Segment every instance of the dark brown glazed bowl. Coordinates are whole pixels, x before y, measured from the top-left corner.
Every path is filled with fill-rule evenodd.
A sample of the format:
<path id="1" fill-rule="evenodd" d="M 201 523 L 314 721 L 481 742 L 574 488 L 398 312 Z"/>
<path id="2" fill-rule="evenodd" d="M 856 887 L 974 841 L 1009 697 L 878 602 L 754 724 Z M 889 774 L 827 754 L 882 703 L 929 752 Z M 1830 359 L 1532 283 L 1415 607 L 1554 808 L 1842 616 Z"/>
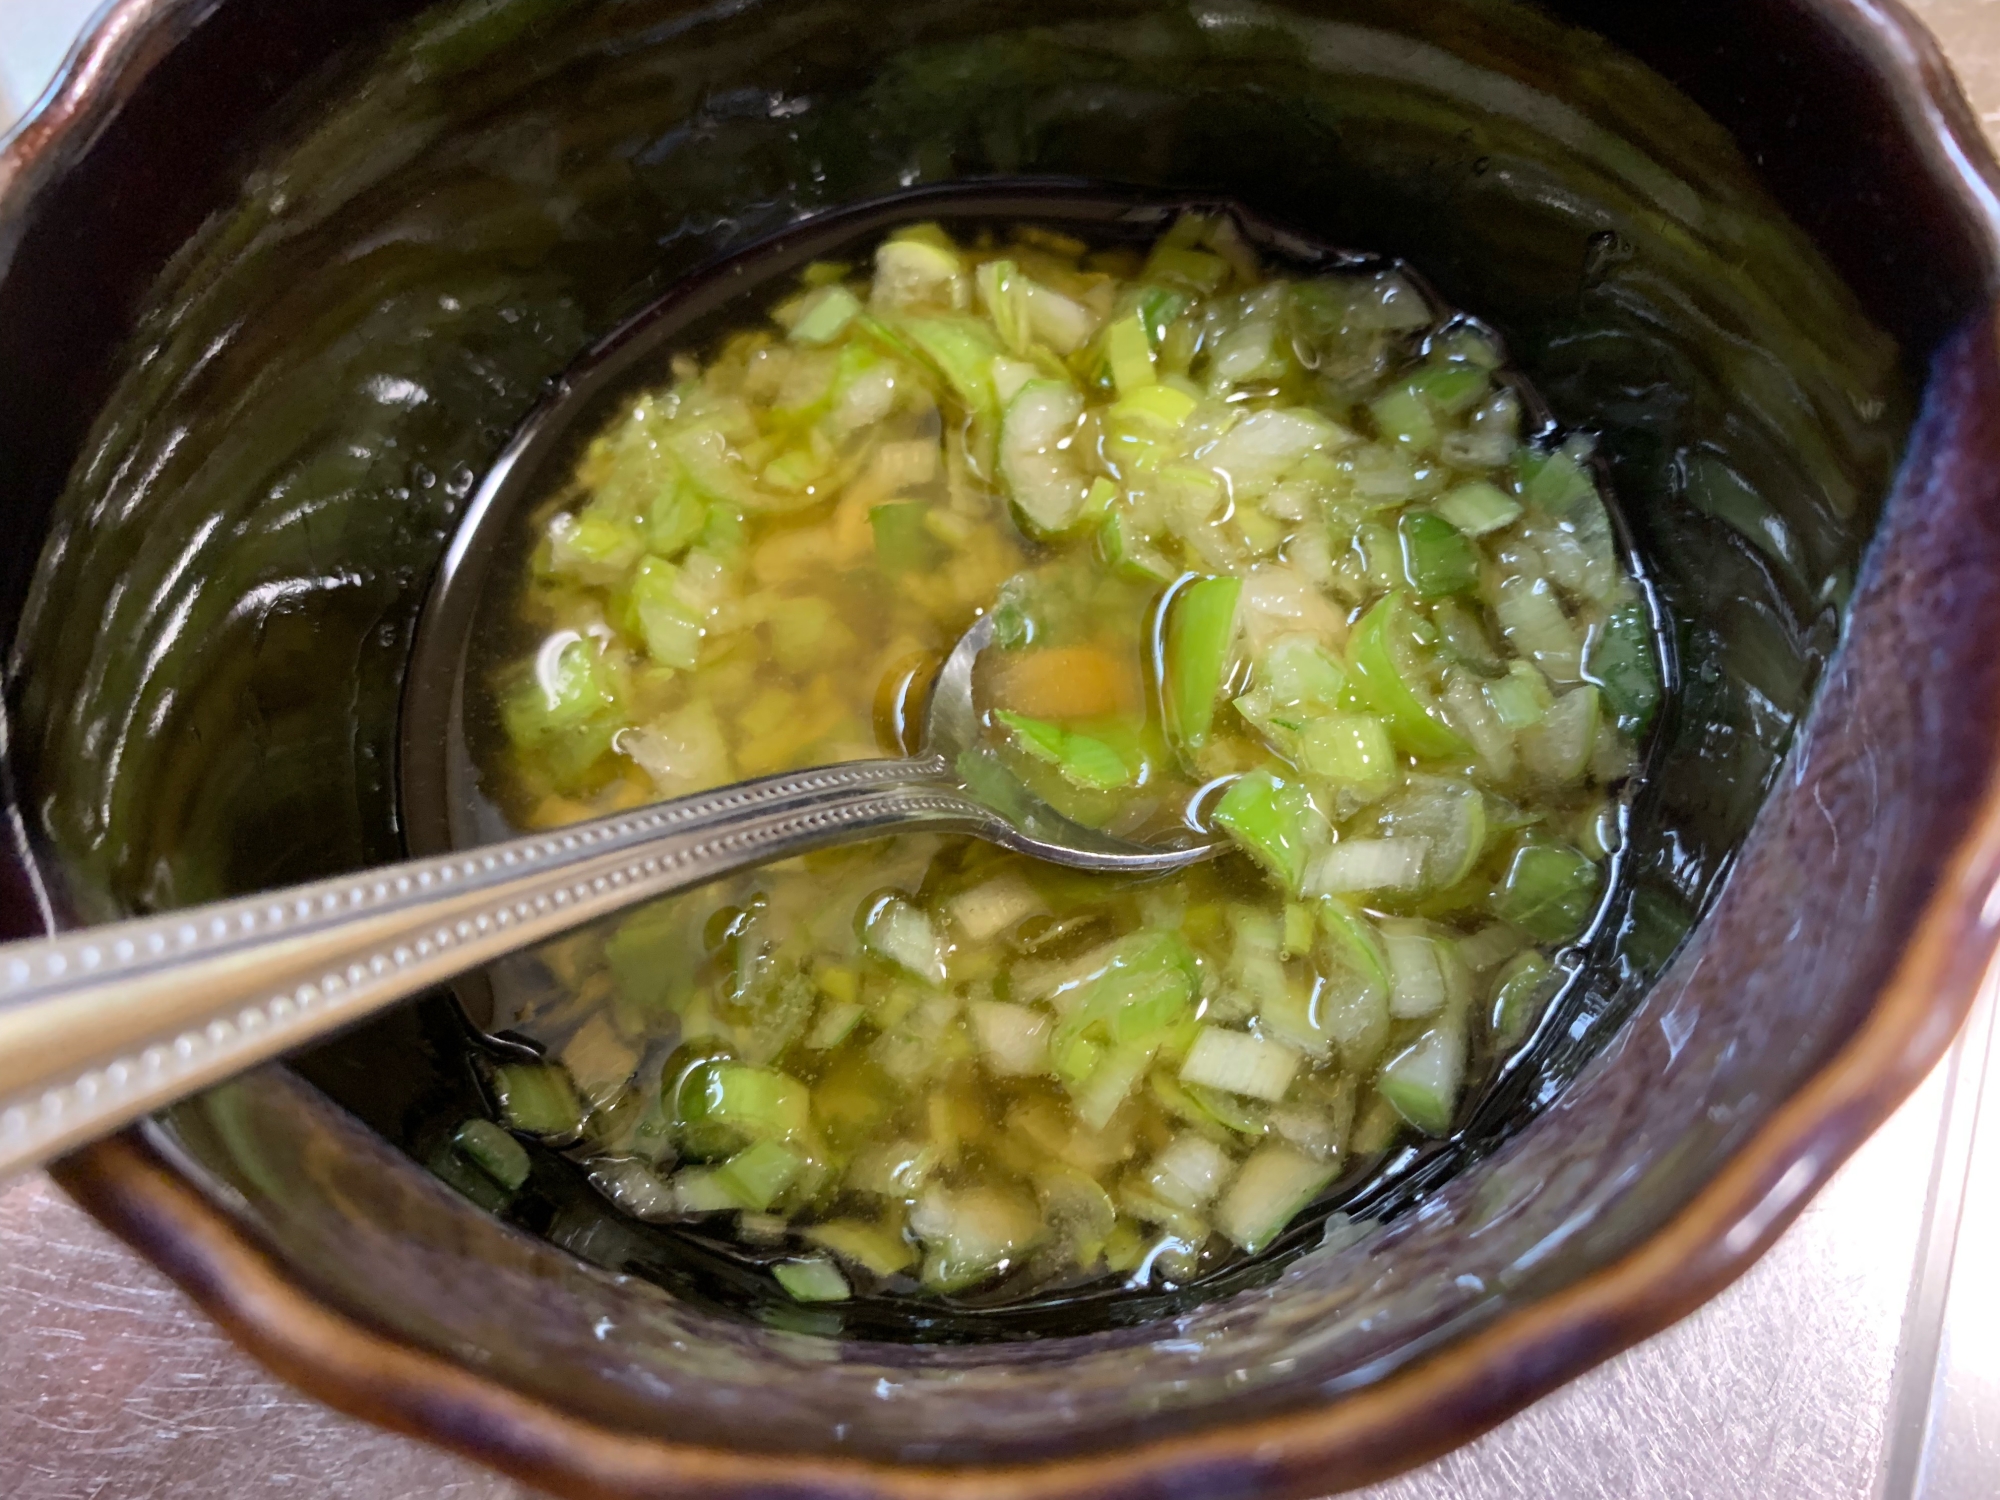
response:
<path id="1" fill-rule="evenodd" d="M 1926 390 L 1890 496 L 1850 493 L 1833 508 L 1873 533 L 1841 636 L 1768 794 L 1710 909 L 1658 980 L 1596 1035 L 1573 1083 L 1397 1217 L 1331 1235 L 1267 1282 L 1136 1328 L 963 1347 L 841 1342 L 717 1315 L 625 1274 L 599 1220 L 532 1237 L 474 1211 L 294 1071 L 268 1070 L 59 1165 L 65 1187 L 172 1275 L 272 1368 L 328 1401 L 569 1494 L 691 1496 L 1301 1496 L 1358 1486 L 1458 1444 L 1695 1306 L 1743 1270 L 1942 1054 L 1992 953 L 2000 814 L 2000 360 L 1994 332 L 1994 167 L 1932 44 L 1901 12 L 1857 1 L 1525 8 L 1468 3 L 1199 7 L 1192 32 L 1230 50 L 1205 84 L 1241 104 L 1233 151 L 1271 175 L 1298 143 L 1255 133 L 1282 67 L 1388 82 L 1392 101 L 1470 96 L 1494 120 L 1603 157 L 1652 196 L 1623 217 L 1471 146 L 1401 167 L 1424 185 L 1401 228 L 1356 201 L 1353 242 L 1411 255 L 1498 323 L 1554 402 L 1605 429 L 1680 392 L 1712 401 L 1711 424 L 1806 421 L 1807 386 L 1758 382 L 1757 343 L 1732 329 L 1648 382 L 1563 320 L 1576 305 L 1707 306 L 1658 270 L 1675 235 L 1723 234 L 1738 172 L 1803 228 Z M 414 5 L 130 0 L 109 10 L 51 101 L 0 150 L 0 499 L 16 540 L 0 570 L 0 613 L 15 626 L 5 916 L 17 933 L 72 912 L 202 895 L 187 869 L 162 861 L 149 894 L 64 839 L 63 791 L 100 773 L 90 740 L 67 741 L 61 650 L 111 632 L 125 604 L 94 545 L 136 511 L 158 537 L 188 519 L 147 486 L 190 460 L 169 433 L 142 474 L 97 476 L 90 462 L 145 392 L 146 361 L 120 374 L 135 328 L 159 350 L 210 315 L 236 339 L 256 333 L 255 305 L 183 305 L 163 322 L 149 290 L 201 272 L 241 193 L 273 194 L 260 145 L 309 126 L 309 106 Z M 726 91 L 735 48 L 775 45 L 809 5 L 657 11 L 646 45 L 705 58 L 695 115 L 725 145 L 732 120 L 785 118 L 783 96 Z M 1556 278 L 1541 306 L 1453 259 L 1444 205 L 1484 191 L 1564 227 L 1519 249 Z M 552 53 L 619 7 L 486 2 L 433 35 L 425 63 L 461 89 L 482 48 L 529 44 Z M 1631 64 L 1568 24 L 1596 31 L 1707 110 L 1742 151 L 1698 192 L 1617 144 L 1622 129 L 1673 159 Z M 1673 510 L 1702 452 L 1632 442 L 1613 456 L 1621 494 Z M 222 860 L 219 886 L 282 879 L 385 850 L 291 813 L 305 865 Z M 1765 224 L 1712 266 L 1747 299 L 1788 295 L 1764 274 L 1808 252 Z M 1803 663 L 1834 644 L 1846 582 L 1838 566 L 1789 639 Z M 941 12 L 916 6 L 840 34 L 855 48 L 918 48 Z M 1029 84 L 1118 24 L 1108 16 L 1029 39 Z M 196 517 L 238 502 L 224 474 L 169 496 Z M 1312 147 L 1361 161 L 1375 137 L 1341 118 Z M 408 151 L 456 212 L 448 142 Z M 483 368 L 502 414 L 533 393 L 496 356 Z M 1683 716 L 1699 730 L 1700 653 L 1684 634 Z M 700 205 L 750 188 L 701 178 L 701 156 L 676 166 Z M 1753 622 L 1684 582 L 1722 641 Z M 306 236 L 295 274 L 360 262 Z M 1722 733 L 1690 739 L 1693 773 L 1735 752 Z M 1166 175 L 1106 117 L 1133 179 Z M 685 212 L 697 248 L 728 234 L 706 207 Z M 1040 150 L 1089 156 L 1075 129 L 1032 137 Z M 509 181 L 536 170 L 527 150 L 481 169 Z M 341 617 L 270 613 L 259 630 L 302 618 L 327 638 Z M 254 706 L 278 724 L 282 660 Z M 563 336 L 569 348 L 618 310 L 607 302 Z M 963 6 L 968 29 L 1029 8 Z M 408 1016 L 396 1035 L 418 1052 L 432 1039 Z M 181 815 L 163 793 L 141 810 L 157 822 Z M 71 583 L 27 594 L 46 544 L 43 572 Z M 331 1064 L 311 1075 L 334 1094 L 351 1085 Z"/>

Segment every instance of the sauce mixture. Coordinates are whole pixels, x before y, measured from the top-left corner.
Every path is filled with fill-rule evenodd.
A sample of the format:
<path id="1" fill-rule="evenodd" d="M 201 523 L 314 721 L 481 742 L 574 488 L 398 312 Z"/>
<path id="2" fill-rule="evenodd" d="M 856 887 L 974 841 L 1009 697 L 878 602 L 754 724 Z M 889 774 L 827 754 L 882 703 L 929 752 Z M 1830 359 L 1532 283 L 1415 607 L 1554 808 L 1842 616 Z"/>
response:
<path id="1" fill-rule="evenodd" d="M 1028 789 L 1077 820 L 1142 838 L 1190 821 L 1228 834 L 1234 853 L 1166 881 L 1136 882 L 1051 868 L 970 840 L 913 837 L 806 857 L 668 900 L 540 951 L 552 982 L 522 1028 L 550 1044 L 550 1060 L 492 1066 L 498 1121 L 467 1121 L 456 1149 L 504 1191 L 528 1175 L 517 1132 L 565 1147 L 609 1199 L 640 1219 L 726 1222 L 800 1302 L 889 1293 L 1019 1298 L 1108 1277 L 1173 1286 L 1266 1245 L 1312 1200 L 1411 1132 L 1448 1133 L 1469 1082 L 1525 1037 L 1561 976 L 1552 958 L 1599 909 L 1636 749 L 1660 698 L 1648 606 L 1620 563 L 1585 441 L 1525 431 L 1523 390 L 1491 335 L 1382 262 L 1305 280 L 1267 273 L 1230 220 L 1186 217 L 1144 255 L 1021 226 L 1005 243 L 958 244 L 933 224 L 895 233 L 865 266 L 813 264 L 762 327 L 745 329 L 628 404 L 546 506 L 518 609 L 535 649 L 494 669 L 490 791 L 520 826 L 547 827 L 772 771 L 903 750 L 925 677 L 982 611 L 995 610 L 996 642 L 975 677 L 988 739 L 960 768 L 975 789 Z"/>

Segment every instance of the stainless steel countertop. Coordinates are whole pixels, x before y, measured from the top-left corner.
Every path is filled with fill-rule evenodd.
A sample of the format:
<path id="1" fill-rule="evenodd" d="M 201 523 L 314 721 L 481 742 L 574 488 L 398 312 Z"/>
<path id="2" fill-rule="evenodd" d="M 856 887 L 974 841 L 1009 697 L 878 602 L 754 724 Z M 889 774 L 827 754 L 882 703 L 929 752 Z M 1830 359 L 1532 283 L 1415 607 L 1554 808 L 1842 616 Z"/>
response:
<path id="1" fill-rule="evenodd" d="M 2000 1495 L 2000 1213 L 2000 1067 L 1989 1067 L 1997 977 L 1947 1061 L 1822 1192 L 1775 1248 L 1742 1279 L 1682 1323 L 1568 1385 L 1478 1441 L 1412 1473 L 1359 1493 L 1374 1500 L 1965 1500 Z M 0 1186 L 0 1494 L 12 1500 L 527 1500 L 539 1493 L 443 1452 L 335 1414 L 293 1391 L 239 1353 L 167 1280 L 100 1229 L 39 1174 Z M 1942 39 L 1990 133 L 2000 139 L 2000 0 L 1909 0 Z"/>

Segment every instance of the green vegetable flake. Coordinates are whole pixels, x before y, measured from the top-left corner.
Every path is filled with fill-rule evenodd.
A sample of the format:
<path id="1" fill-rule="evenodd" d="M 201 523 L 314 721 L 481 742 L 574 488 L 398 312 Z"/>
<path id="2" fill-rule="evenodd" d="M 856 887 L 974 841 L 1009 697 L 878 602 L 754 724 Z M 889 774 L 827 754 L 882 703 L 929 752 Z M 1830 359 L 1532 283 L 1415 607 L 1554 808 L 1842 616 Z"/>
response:
<path id="1" fill-rule="evenodd" d="M 1416 596 L 1428 599 L 1464 592 L 1478 582 L 1479 554 L 1468 538 L 1442 516 L 1414 510 L 1403 515 L 1398 524 L 1404 574 Z"/>
<path id="2" fill-rule="evenodd" d="M 1182 590 L 1174 601 L 1166 639 L 1166 676 L 1171 726 L 1180 745 L 1191 753 L 1206 745 L 1215 717 L 1218 697 L 1226 678 L 1236 636 L 1236 612 L 1242 589 L 1242 579 L 1228 576 L 1199 579 Z"/>
<path id="3" fill-rule="evenodd" d="M 1645 733 L 1659 705 L 1662 691 L 1649 615 L 1643 604 L 1635 600 L 1613 611 L 1591 642 L 1586 661 L 1586 675 L 1599 686 L 1606 702 L 1612 707 L 1620 732 L 1635 738 Z"/>
<path id="4" fill-rule="evenodd" d="M 1414 755 L 1440 758 L 1465 756 L 1471 748 L 1418 691 L 1404 658 L 1416 649 L 1406 606 L 1398 595 L 1390 594 L 1373 607 L 1356 628 L 1348 644 L 1348 663 L 1351 673 L 1350 690 L 1357 701 L 1381 715 L 1398 745 Z"/>
<path id="5" fill-rule="evenodd" d="M 859 300 L 844 287 L 836 284 L 825 288 L 817 294 L 790 329 L 790 337 L 798 342 L 810 345 L 822 345 L 830 343 L 841 335 L 861 310 Z"/>
<path id="6" fill-rule="evenodd" d="M 852 1294 L 849 1284 L 838 1268 L 831 1262 L 819 1257 L 799 1260 L 779 1262 L 772 1269 L 773 1277 L 795 1301 L 806 1303 L 844 1301 Z"/>
<path id="7" fill-rule="evenodd" d="M 528 1063 L 510 1063 L 496 1066 L 492 1072 L 492 1090 L 507 1127 L 532 1135 L 556 1137 L 570 1135 L 582 1124 L 583 1108 L 567 1074 L 557 1065 Z"/>
<path id="8" fill-rule="evenodd" d="M 1009 730 L 1013 743 L 1035 759 L 1055 766 L 1065 779 L 1079 787 L 1094 790 L 1111 790 L 1131 784 L 1137 772 L 1113 747 L 1103 741 L 1052 723 L 1003 710 L 995 712 L 995 718 Z"/>
<path id="9" fill-rule="evenodd" d="M 1302 766 L 1307 772 L 1352 789 L 1371 801 L 1390 789 L 1399 767 L 1387 727 L 1382 719 L 1372 714 L 1338 713 L 1308 723 L 1297 736 Z"/>
<path id="10" fill-rule="evenodd" d="M 1231 783 L 1211 814 L 1214 822 L 1275 876 L 1289 893 L 1298 894 L 1309 853 L 1324 841 L 1324 823 L 1303 787 L 1262 771 L 1248 773 Z"/>
<path id="11" fill-rule="evenodd" d="M 510 1191 L 518 1190 L 526 1181 L 531 1169 L 530 1157 L 521 1143 L 500 1126 L 489 1120 L 476 1118 L 464 1122 L 453 1135 L 453 1143 L 462 1154 L 502 1187 Z"/>
<path id="12" fill-rule="evenodd" d="M 1562 943 L 1577 935 L 1595 907 L 1601 883 L 1600 869 L 1579 851 L 1563 843 L 1525 841 L 1514 854 L 1492 904 L 1496 915 L 1517 925 L 1540 943 Z"/>

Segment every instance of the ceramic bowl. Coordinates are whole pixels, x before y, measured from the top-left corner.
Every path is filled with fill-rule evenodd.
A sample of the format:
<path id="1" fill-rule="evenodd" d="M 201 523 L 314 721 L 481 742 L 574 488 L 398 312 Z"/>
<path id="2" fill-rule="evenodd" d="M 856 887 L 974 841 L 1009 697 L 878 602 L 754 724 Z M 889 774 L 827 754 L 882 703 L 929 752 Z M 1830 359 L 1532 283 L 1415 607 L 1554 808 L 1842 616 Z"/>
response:
<path id="1" fill-rule="evenodd" d="M 395 854 L 394 713 L 413 610 L 471 479 L 562 363 L 703 260 L 800 215 L 916 183 L 1043 174 L 1230 197 L 1329 240 L 1409 258 L 1452 301 L 1490 319 L 1565 423 L 1594 431 L 1673 624 L 1674 692 L 1629 844 L 1632 879 L 1574 986 L 1501 1089 L 1442 1146 L 1404 1161 L 1399 1190 L 1306 1223 L 1260 1269 L 1204 1296 L 1071 1330 L 924 1344 L 757 1323 L 676 1294 L 645 1233 L 586 1205 L 526 1225 L 489 1218 L 422 1169 L 423 1141 L 472 1089 L 447 1006 L 421 1003 L 284 1068 L 267 1069 L 58 1165 L 59 1179 L 280 1373 L 337 1406 L 443 1443 L 564 1494 L 732 1497 L 1296 1497 L 1356 1486 L 1443 1451 L 1686 1312 L 1742 1271 L 1942 1054 L 1991 955 L 2000 854 L 2000 365 L 1994 331 L 1995 168 L 1932 43 L 1895 7 L 1856 0 L 1514 5 L 1498 0 L 1115 0 L 1081 15 L 1056 4 L 499 0 L 121 0 L 105 11 L 52 96 L 0 149 L 0 505 L 15 540 L 0 559 L 10 718 L 0 908 L 11 933 L 326 874 Z"/>

